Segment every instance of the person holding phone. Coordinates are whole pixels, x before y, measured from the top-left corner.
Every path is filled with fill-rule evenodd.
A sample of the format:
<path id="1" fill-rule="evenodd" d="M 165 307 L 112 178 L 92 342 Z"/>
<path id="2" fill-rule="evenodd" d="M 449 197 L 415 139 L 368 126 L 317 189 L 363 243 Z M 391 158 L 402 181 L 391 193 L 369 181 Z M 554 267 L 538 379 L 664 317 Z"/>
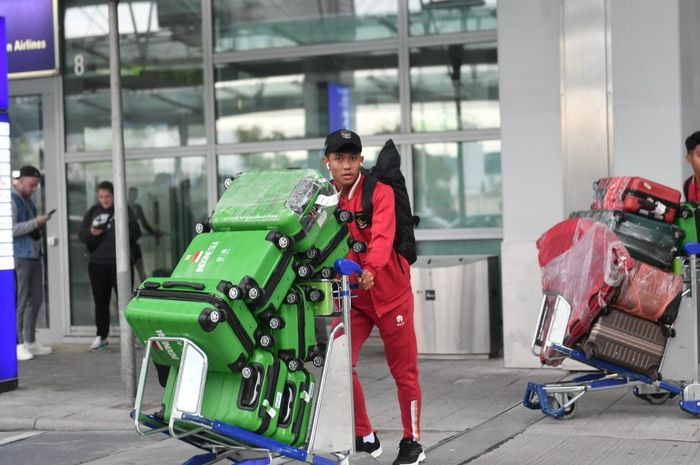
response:
<path id="1" fill-rule="evenodd" d="M 114 191 L 113 184 L 109 181 L 102 181 L 96 186 L 97 202 L 85 214 L 79 232 L 79 238 L 86 246 L 89 256 L 88 272 L 94 301 L 95 309 L 96 336 L 89 348 L 93 351 L 106 348 L 108 344 L 107 338 L 110 330 L 110 305 L 112 290 L 117 291 L 117 271 L 115 221 L 114 216 Z M 129 243 L 133 244 L 141 235 L 141 231 L 133 211 L 128 207 L 128 221 Z"/>
<path id="2" fill-rule="evenodd" d="M 51 215 L 38 215 L 36 207 L 31 197 L 39 186 L 41 175 L 37 168 L 27 165 L 20 168 L 18 177 L 13 180 L 11 193 L 13 228 L 13 249 L 15 264 L 16 288 L 17 360 L 31 360 L 36 355 L 46 355 L 52 352 L 51 348 L 42 345 L 36 338 L 36 323 L 43 298 L 43 278 L 41 240 L 41 232 Z"/>

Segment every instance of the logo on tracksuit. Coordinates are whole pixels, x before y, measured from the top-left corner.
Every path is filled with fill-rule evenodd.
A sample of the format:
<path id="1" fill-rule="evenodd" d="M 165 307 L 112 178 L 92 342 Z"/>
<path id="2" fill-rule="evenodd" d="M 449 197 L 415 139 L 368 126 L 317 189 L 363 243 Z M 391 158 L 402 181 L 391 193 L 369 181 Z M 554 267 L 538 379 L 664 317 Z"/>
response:
<path id="1" fill-rule="evenodd" d="M 404 325 L 404 319 L 402 315 L 397 315 L 396 318 L 396 323 L 397 327 L 400 327 Z"/>

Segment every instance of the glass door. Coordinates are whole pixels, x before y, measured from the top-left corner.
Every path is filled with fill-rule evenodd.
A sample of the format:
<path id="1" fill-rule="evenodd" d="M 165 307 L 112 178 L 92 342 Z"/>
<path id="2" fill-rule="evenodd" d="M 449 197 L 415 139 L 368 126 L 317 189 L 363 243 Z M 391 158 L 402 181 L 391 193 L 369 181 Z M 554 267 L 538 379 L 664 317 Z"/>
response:
<path id="1" fill-rule="evenodd" d="M 56 82 L 52 78 L 15 81 L 10 82 L 9 110 L 11 142 L 11 167 L 14 178 L 22 165 L 33 165 L 43 173 L 40 185 L 32 198 L 40 215 L 54 209 L 58 209 L 42 232 L 42 255 L 44 278 L 44 304 L 41 308 L 37 324 L 42 342 L 54 342 L 60 339 L 63 334 L 61 309 L 63 296 L 60 290 L 66 284 L 59 282 L 66 273 L 61 273 L 61 262 L 60 251 L 58 247 L 62 220 L 60 198 L 61 181 L 58 145 L 56 138 L 57 117 L 55 102 L 56 91 L 53 87 Z"/>

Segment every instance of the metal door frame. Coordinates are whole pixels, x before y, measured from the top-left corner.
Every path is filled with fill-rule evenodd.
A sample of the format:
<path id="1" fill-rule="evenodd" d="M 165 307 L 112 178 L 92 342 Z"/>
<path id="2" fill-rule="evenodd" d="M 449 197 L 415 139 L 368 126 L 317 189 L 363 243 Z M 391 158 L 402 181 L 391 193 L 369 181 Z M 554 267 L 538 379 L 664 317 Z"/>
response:
<path id="1" fill-rule="evenodd" d="M 45 78 L 10 80 L 9 85 L 10 97 L 37 95 L 42 97 L 42 122 L 44 142 L 43 146 L 44 156 L 44 179 L 45 199 L 56 199 L 46 203 L 52 208 L 58 208 L 52 220 L 47 223 L 47 241 L 54 237 L 55 245 L 47 245 L 47 276 L 51 277 L 48 281 L 48 292 L 47 301 L 49 302 L 48 327 L 37 329 L 38 338 L 45 342 L 52 343 L 61 342 L 64 336 L 69 334 L 70 318 L 70 310 L 68 268 L 68 252 L 67 209 L 65 171 L 65 158 L 63 130 L 61 80 L 59 76 Z"/>

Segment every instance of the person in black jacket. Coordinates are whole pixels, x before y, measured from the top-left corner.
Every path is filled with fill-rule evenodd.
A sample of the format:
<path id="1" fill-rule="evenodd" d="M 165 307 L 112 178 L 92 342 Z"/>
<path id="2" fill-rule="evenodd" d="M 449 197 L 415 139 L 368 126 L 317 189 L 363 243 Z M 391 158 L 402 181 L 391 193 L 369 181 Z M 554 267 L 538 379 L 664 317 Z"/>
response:
<path id="1" fill-rule="evenodd" d="M 114 218 L 114 193 L 113 184 L 108 181 L 103 181 L 97 185 L 97 193 L 98 203 L 92 206 L 84 216 L 79 233 L 80 240 L 85 244 L 89 254 L 88 272 L 95 305 L 95 320 L 97 331 L 97 336 L 90 346 L 90 350 L 100 350 L 108 345 L 107 339 L 110 325 L 110 312 L 109 307 L 112 289 L 117 290 L 116 248 Z M 142 235 L 136 218 L 132 210 L 128 208 L 129 224 L 129 242 L 133 243 Z"/>

